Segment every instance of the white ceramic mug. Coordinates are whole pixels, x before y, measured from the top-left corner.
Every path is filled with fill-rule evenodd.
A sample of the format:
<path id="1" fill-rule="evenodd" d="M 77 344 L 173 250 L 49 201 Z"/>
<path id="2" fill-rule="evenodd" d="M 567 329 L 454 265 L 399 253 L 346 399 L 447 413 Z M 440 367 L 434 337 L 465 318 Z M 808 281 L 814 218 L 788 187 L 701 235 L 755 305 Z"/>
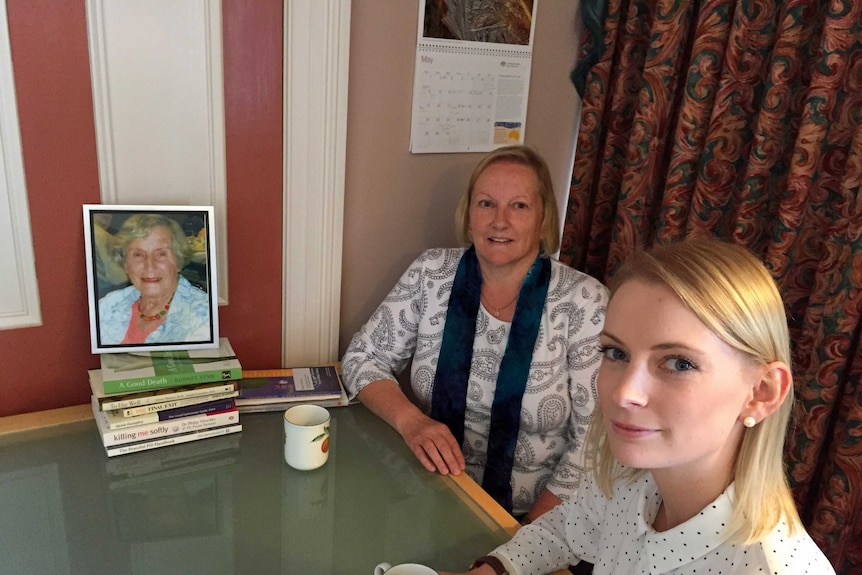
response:
<path id="1" fill-rule="evenodd" d="M 292 467 L 298 470 L 309 470 L 321 467 L 328 460 L 330 437 L 330 414 L 325 408 L 311 404 L 305 404 L 292 407 L 284 412 L 284 453 L 285 461 Z"/>
<path id="2" fill-rule="evenodd" d="M 408 563 L 392 566 L 388 563 L 384 562 L 377 565 L 374 571 L 374 575 L 438 575 L 436 571 L 426 566 L 420 564 Z"/>

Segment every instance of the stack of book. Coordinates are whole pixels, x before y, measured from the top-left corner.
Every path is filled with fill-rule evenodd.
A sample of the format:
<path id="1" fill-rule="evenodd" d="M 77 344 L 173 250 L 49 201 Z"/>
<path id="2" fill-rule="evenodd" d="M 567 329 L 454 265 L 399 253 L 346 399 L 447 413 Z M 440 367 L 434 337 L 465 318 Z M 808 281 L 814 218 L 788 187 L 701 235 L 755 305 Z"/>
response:
<path id="1" fill-rule="evenodd" d="M 166 351 L 131 354 L 101 354 L 101 369 L 89 370 L 92 407 L 101 439 L 109 457 L 241 432 L 236 400 L 239 393 L 238 381 L 242 374 L 241 366 L 226 338 L 221 338 L 219 348 L 210 350 Z"/>
<path id="2" fill-rule="evenodd" d="M 326 407 L 348 406 L 348 399 L 339 375 L 339 366 L 335 365 L 313 367 L 265 370 L 243 370 L 236 403 L 240 412 L 256 412 L 284 410 L 293 405 L 304 403 L 312 403 Z"/>

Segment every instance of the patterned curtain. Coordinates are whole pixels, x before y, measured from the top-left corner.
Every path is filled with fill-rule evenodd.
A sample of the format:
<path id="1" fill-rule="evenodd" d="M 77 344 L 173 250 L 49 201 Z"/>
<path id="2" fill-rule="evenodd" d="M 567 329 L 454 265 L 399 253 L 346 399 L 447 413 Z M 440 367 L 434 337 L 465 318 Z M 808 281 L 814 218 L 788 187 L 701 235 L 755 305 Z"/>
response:
<path id="1" fill-rule="evenodd" d="M 785 298 L 792 337 L 799 410 L 787 447 L 788 473 L 803 521 L 840 573 L 862 573 L 862 328 L 862 80 L 862 1 L 852 0 L 609 0 L 603 28 L 603 53 L 582 84 L 583 107 L 560 259 L 604 281 L 609 278 L 632 249 L 692 236 L 711 236 L 745 245 L 761 256 L 773 273 Z M 581 54 L 589 52 L 589 32 Z"/>

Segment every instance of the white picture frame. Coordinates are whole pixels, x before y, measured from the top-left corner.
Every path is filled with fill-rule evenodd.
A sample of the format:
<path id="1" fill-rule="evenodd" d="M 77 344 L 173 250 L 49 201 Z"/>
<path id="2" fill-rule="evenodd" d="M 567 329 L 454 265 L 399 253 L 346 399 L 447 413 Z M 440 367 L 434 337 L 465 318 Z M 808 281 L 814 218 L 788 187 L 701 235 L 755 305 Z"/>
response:
<path id="1" fill-rule="evenodd" d="M 217 348 L 219 344 L 215 217 L 213 206 L 123 205 L 88 205 L 83 206 L 84 233 L 91 342 L 91 349 L 94 354 Z M 167 265 L 177 268 L 178 278 L 176 282 L 164 281 L 162 271 L 152 277 L 141 277 L 130 259 L 129 245 L 139 257 L 147 259 L 149 231 L 162 228 L 169 236 L 171 249 L 167 257 Z M 159 314 L 145 317 L 139 310 L 141 292 L 138 287 L 145 290 L 148 282 L 155 287 L 175 285 L 170 301 Z"/>

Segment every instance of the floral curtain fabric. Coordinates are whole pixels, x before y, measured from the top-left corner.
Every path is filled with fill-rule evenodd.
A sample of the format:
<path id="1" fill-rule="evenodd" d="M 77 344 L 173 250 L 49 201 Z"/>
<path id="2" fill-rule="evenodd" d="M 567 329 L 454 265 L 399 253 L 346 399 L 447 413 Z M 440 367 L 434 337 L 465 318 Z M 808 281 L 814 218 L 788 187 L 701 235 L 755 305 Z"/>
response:
<path id="1" fill-rule="evenodd" d="M 603 54 L 586 76 L 582 91 L 583 107 L 560 259 L 606 281 L 632 249 L 694 236 L 713 236 L 747 246 L 762 257 L 775 276 L 786 303 L 793 342 L 799 414 L 787 448 L 789 478 L 804 522 L 840 573 L 862 572 L 862 321 L 862 2 L 851 0 L 609 0 L 603 27 Z M 592 41 L 587 33 L 584 54 Z"/>

